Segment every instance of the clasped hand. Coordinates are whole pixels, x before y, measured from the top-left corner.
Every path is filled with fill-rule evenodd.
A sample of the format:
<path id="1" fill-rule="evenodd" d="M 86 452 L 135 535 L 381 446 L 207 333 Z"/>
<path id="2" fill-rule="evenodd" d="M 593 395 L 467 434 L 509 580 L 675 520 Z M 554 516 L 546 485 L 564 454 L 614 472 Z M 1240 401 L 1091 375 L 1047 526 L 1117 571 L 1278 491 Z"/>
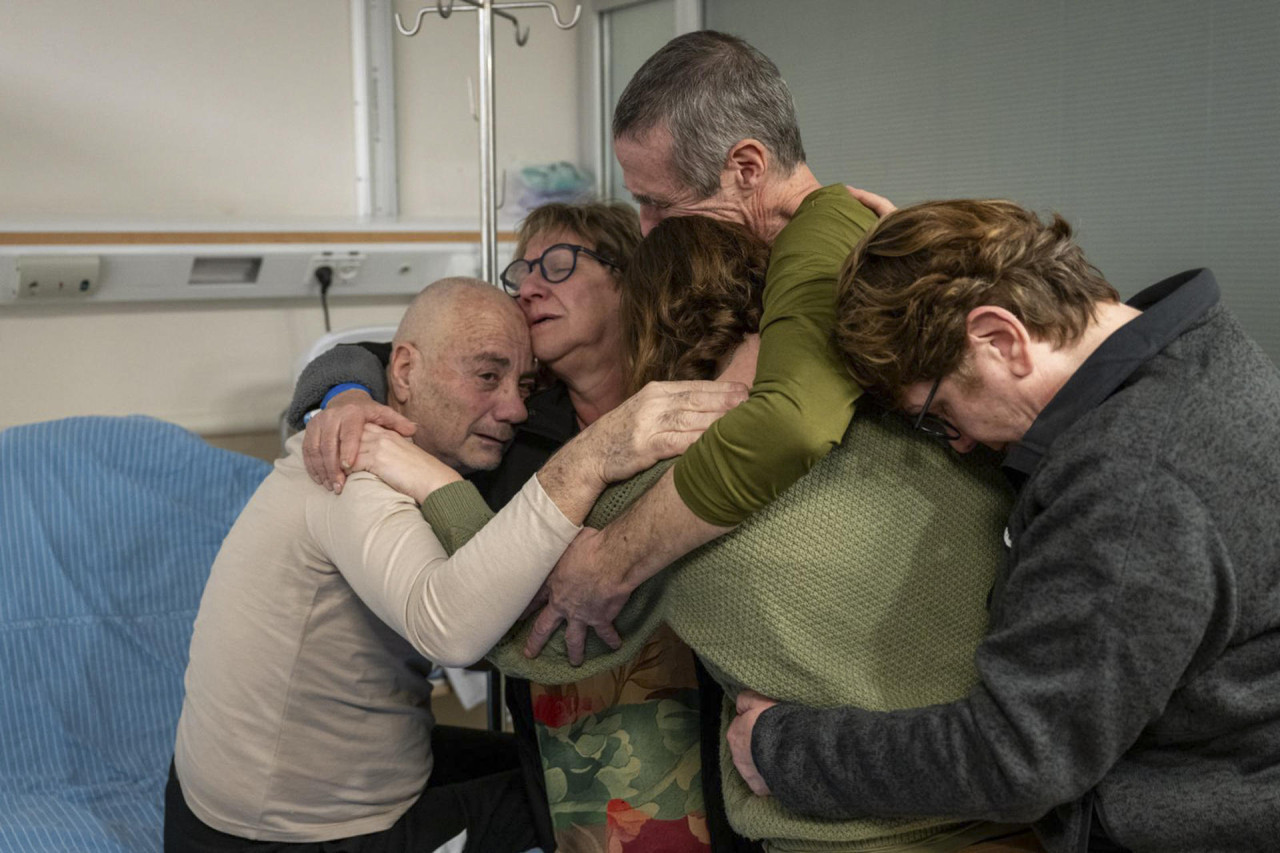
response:
<path id="1" fill-rule="evenodd" d="M 351 471 L 368 471 L 378 477 L 389 486 L 421 504 L 432 491 L 462 478 L 457 472 L 401 434 L 370 422 L 364 425 L 357 456 Z"/>
<path id="2" fill-rule="evenodd" d="M 762 713 L 778 703 L 751 690 L 742 690 L 737 696 L 735 704 L 737 715 L 727 730 L 727 739 L 734 765 L 754 794 L 758 796 L 769 796 L 771 791 L 755 764 L 751 746 L 755 724 Z"/>
<path id="3" fill-rule="evenodd" d="M 597 491 L 589 497 L 593 500 L 606 483 L 626 479 L 663 459 L 683 452 L 722 414 L 747 398 L 747 386 L 734 382 L 653 382 L 586 429 L 557 455 L 544 471 L 562 462 L 572 467 L 585 465 L 595 472 Z M 622 643 L 612 623 L 634 588 L 626 579 L 626 566 L 618 566 L 609 560 L 607 531 L 583 530 L 558 561 L 546 583 L 549 600 L 535 619 L 524 652 L 529 657 L 537 656 L 559 624 L 566 621 L 565 639 L 569 661 L 574 665 L 582 663 L 588 627 L 614 650 Z"/>
<path id="4" fill-rule="evenodd" d="M 306 427 L 303 446 L 303 458 L 306 469 L 315 482 L 336 493 L 341 493 L 348 472 L 357 468 L 365 424 L 377 424 L 406 437 L 412 436 L 417 428 L 413 422 L 389 407 L 376 402 L 363 390 L 351 389 L 336 395 L 326 408 L 311 418 Z"/>

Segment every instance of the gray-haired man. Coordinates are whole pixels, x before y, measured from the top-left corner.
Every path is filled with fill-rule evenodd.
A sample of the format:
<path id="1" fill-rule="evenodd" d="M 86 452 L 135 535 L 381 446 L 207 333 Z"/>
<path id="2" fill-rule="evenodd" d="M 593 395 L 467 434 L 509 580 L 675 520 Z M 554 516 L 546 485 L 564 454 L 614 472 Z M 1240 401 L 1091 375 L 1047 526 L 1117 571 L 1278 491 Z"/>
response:
<path id="1" fill-rule="evenodd" d="M 534 624 L 529 651 L 537 652 L 562 619 L 569 620 L 570 657 L 580 657 L 586 625 L 608 641 L 616 637 L 610 622 L 632 590 L 680 556 L 722 534 L 773 500 L 843 438 L 859 391 L 837 361 L 830 343 L 837 271 L 856 242 L 875 221 L 875 215 L 851 196 L 845 185 L 822 186 L 807 165 L 790 92 L 773 62 L 740 38 L 704 30 L 675 38 L 647 60 L 625 89 L 616 108 L 613 125 L 614 145 L 627 188 L 639 203 L 643 230 L 670 216 L 702 215 L 742 224 L 773 245 L 764 299 L 759 366 L 749 399 L 717 424 L 624 516 L 601 532 L 579 535 L 548 581 L 552 599 Z"/>

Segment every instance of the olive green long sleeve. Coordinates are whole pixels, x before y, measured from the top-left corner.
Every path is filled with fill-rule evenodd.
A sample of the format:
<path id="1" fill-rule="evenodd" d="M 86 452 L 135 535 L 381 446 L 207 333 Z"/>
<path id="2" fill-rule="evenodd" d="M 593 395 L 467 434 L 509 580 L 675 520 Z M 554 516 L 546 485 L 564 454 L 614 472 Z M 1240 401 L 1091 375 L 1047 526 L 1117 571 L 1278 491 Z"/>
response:
<path id="1" fill-rule="evenodd" d="M 774 243 L 764 292 L 757 374 L 748 400 L 721 418 L 676 462 L 674 484 L 684 504 L 703 520 L 718 526 L 733 526 L 772 501 L 836 446 L 848 427 L 860 391 L 841 366 L 831 341 L 837 273 L 856 243 L 876 221 L 875 215 L 852 198 L 843 184 L 818 189 L 806 197 Z"/>

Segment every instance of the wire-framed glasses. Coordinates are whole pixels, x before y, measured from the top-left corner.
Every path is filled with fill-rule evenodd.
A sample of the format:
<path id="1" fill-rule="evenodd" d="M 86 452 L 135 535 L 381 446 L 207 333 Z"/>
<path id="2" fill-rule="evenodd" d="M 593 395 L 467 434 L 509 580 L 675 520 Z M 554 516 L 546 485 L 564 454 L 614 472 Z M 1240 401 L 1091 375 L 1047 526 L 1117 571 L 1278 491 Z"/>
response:
<path id="1" fill-rule="evenodd" d="M 916 415 L 912 424 L 913 429 L 918 430 L 933 438 L 946 442 L 954 441 L 961 438 L 961 432 L 945 419 L 929 414 L 929 409 L 942 381 L 940 376 L 934 382 L 919 413 Z"/>
<path id="2" fill-rule="evenodd" d="M 540 269 L 543 278 L 546 282 L 554 284 L 562 282 L 571 276 L 575 270 L 579 254 L 584 254 L 613 269 L 620 269 L 619 265 L 610 259 L 580 245 L 565 243 L 551 245 L 537 258 L 532 260 L 518 259 L 512 261 L 501 273 L 500 279 L 506 293 L 514 297 L 519 295 L 521 285 L 535 267 Z"/>

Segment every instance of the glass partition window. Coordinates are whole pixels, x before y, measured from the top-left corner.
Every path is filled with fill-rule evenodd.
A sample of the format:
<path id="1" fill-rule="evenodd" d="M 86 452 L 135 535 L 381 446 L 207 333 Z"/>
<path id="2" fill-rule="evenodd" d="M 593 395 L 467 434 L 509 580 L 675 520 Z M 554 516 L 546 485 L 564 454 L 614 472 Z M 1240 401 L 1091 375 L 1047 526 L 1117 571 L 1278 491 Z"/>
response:
<path id="1" fill-rule="evenodd" d="M 646 0 L 641 2 L 599 11 L 600 21 L 602 92 L 602 153 L 603 193 L 607 198 L 630 200 L 613 152 L 610 128 L 616 103 L 630 79 L 649 56 L 676 35 L 676 0 Z"/>

